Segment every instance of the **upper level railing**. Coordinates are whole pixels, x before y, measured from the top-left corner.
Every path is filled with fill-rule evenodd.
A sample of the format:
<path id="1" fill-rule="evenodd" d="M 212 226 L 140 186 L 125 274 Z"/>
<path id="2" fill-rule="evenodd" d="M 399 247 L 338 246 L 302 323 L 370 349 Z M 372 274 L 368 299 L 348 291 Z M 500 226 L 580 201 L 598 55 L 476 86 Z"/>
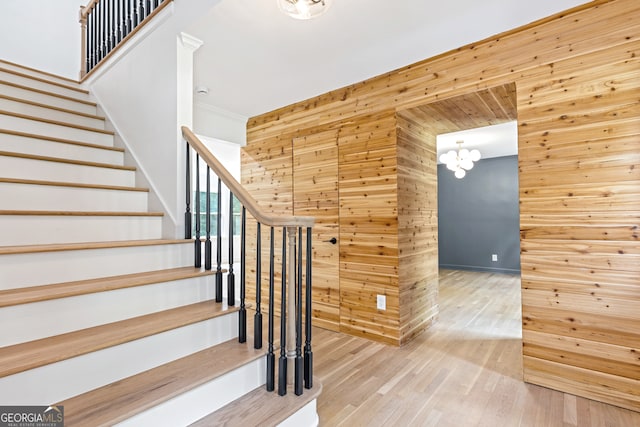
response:
<path id="1" fill-rule="evenodd" d="M 167 5 L 173 0 L 91 0 L 87 6 L 81 7 L 80 14 L 82 48 L 81 49 L 81 78 L 83 78 L 91 71 L 101 64 L 106 58 L 131 37 L 145 24 L 149 21 Z"/>
<path id="2" fill-rule="evenodd" d="M 278 366 L 278 394 L 286 395 L 288 383 L 293 383 L 295 395 L 302 395 L 303 387 L 312 388 L 313 370 L 311 336 L 312 297 L 311 293 L 312 237 L 313 217 L 271 215 L 265 212 L 248 192 L 212 154 L 190 129 L 183 127 L 182 133 L 186 143 L 186 177 L 185 239 L 194 239 L 194 265 L 200 268 L 204 257 L 205 269 L 213 269 L 213 244 L 211 236 L 211 217 L 215 218 L 216 243 L 215 288 L 216 301 L 223 302 L 223 267 L 222 256 L 226 248 L 228 269 L 226 291 L 228 305 L 235 305 L 234 240 L 235 232 L 240 230 L 240 281 L 239 342 L 246 342 L 247 328 L 246 288 L 247 284 L 247 259 L 255 260 L 255 284 L 254 348 L 262 348 L 263 313 L 262 280 L 262 226 L 269 227 L 268 274 L 268 289 L 266 297 L 268 301 L 268 346 L 266 358 L 267 373 L 266 387 L 269 392 L 275 390 L 275 359 L 274 344 L 276 303 L 279 298 L 280 326 L 280 354 Z M 229 192 L 229 211 L 227 230 L 227 247 L 223 249 L 223 237 L 221 208 L 222 204 L 222 184 Z M 249 236 L 255 244 L 255 253 L 247 257 L 247 213 L 253 217 L 255 236 Z M 276 228 L 281 229 L 282 246 L 280 271 L 276 270 Z M 234 218 L 234 203 L 237 199 L 241 208 L 239 230 L 236 229 Z M 213 193 L 211 187 L 211 171 L 217 176 L 217 184 Z M 212 193 L 216 199 L 216 214 L 212 215 Z M 282 280 L 278 294 L 275 283 L 278 274 Z M 304 357 L 302 348 L 303 332 L 303 322 L 305 327 L 304 342 Z M 204 255 L 202 251 L 202 237 L 204 237 Z M 206 168 L 206 173 L 201 174 L 201 167 Z"/>

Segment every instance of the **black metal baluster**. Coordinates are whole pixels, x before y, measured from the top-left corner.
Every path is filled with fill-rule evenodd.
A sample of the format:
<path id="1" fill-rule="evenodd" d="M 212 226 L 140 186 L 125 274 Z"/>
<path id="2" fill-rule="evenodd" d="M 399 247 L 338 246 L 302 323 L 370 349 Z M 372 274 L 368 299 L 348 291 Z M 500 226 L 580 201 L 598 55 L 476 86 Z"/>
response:
<path id="1" fill-rule="evenodd" d="M 233 251 L 234 249 L 233 240 L 234 229 L 233 206 L 234 195 L 230 190 L 229 194 L 229 242 L 228 246 L 229 250 L 229 254 L 228 258 L 229 270 L 227 277 L 227 284 L 228 306 L 235 306 L 235 278 L 233 269 L 234 257 Z"/>
<path id="2" fill-rule="evenodd" d="M 118 45 L 122 40 L 123 38 L 123 2 L 122 0 L 118 0 L 117 5 L 117 41 Z"/>
<path id="3" fill-rule="evenodd" d="M 196 153 L 196 158 L 195 163 L 196 167 L 195 176 L 196 183 L 195 210 L 196 219 L 195 220 L 195 230 L 194 253 L 194 265 L 197 269 L 201 267 L 201 249 L 200 218 L 201 214 L 200 203 L 200 191 L 199 168 L 199 155 L 200 154 Z"/>
<path id="4" fill-rule="evenodd" d="M 146 0 L 146 5 L 144 17 L 146 18 L 151 12 L 151 2 L 150 0 Z"/>
<path id="5" fill-rule="evenodd" d="M 262 348 L 262 323 L 261 300 L 261 234 L 261 224 L 257 222 L 256 251 L 256 312 L 254 316 L 254 348 L 258 349 Z"/>
<path id="6" fill-rule="evenodd" d="M 144 19 L 145 15 L 144 4 L 144 0 L 139 0 L 138 11 L 138 18 L 137 25 L 141 23 Z"/>
<path id="7" fill-rule="evenodd" d="M 109 19 L 110 24 L 111 44 L 110 51 L 114 49 L 117 43 L 117 27 L 116 23 L 115 4 L 113 1 L 110 1 L 110 15 L 110 21 Z"/>
<path id="8" fill-rule="evenodd" d="M 133 0 L 133 6 L 132 4 L 133 9 L 132 24 L 132 31 L 138 25 L 139 21 L 139 17 L 138 13 L 137 4 L 136 0 Z"/>
<path id="9" fill-rule="evenodd" d="M 286 264 L 286 236 L 287 232 L 286 227 L 283 228 L 282 251 L 282 270 L 281 274 L 282 278 L 281 293 L 281 298 L 280 351 L 278 379 L 278 393 L 281 397 L 287 394 L 287 369 L 286 346 Z"/>
<path id="10" fill-rule="evenodd" d="M 306 266 L 305 313 L 305 330 L 304 367 L 304 378 L 305 388 L 311 389 L 313 385 L 313 355 L 311 346 L 312 324 L 311 313 L 312 315 L 312 288 L 312 233 L 312 228 L 308 226 L 307 231 L 306 260 Z"/>
<path id="11" fill-rule="evenodd" d="M 221 224 L 221 180 L 222 179 L 218 178 L 217 193 L 217 235 L 216 240 L 217 248 L 216 246 L 217 254 L 217 265 L 215 277 L 215 281 L 216 285 L 215 292 L 216 302 L 222 302 L 223 298 L 223 288 L 222 283 L 223 279 L 222 264 L 222 247 Z"/>
<path id="12" fill-rule="evenodd" d="M 101 58 L 102 40 L 101 36 L 102 32 L 102 28 L 101 25 L 102 21 L 101 12 L 102 7 L 101 3 L 97 3 L 95 7 L 96 19 L 96 45 L 95 64 L 99 63 Z"/>
<path id="13" fill-rule="evenodd" d="M 91 67 L 91 42 L 92 44 L 91 37 L 92 27 L 91 20 L 91 16 L 90 12 L 86 15 L 85 32 L 84 36 L 85 38 L 85 62 L 84 66 L 86 72 L 90 71 Z"/>
<path id="14" fill-rule="evenodd" d="M 296 347 L 295 370 L 294 389 L 297 396 L 303 395 L 303 363 L 301 347 L 302 325 L 302 241 L 302 227 L 298 227 L 298 232 L 299 235 L 298 240 L 297 272 L 296 289 L 296 298 L 295 302 L 296 310 L 296 317 L 295 321 L 296 327 Z"/>
<path id="15" fill-rule="evenodd" d="M 110 16 L 109 12 L 110 6 L 109 8 L 110 4 L 109 0 L 104 2 L 105 22 L 105 35 L 106 39 L 105 41 L 106 47 L 105 56 L 110 52 L 111 48 L 110 24 Z"/>
<path id="16" fill-rule="evenodd" d="M 154 6 L 154 11 L 159 5 L 159 0 L 154 0 L 153 4 Z"/>
<path id="17" fill-rule="evenodd" d="M 246 264 L 245 260 L 246 256 L 246 209 L 243 205 L 242 209 L 241 222 L 241 238 L 240 257 L 241 257 L 240 264 L 241 271 L 240 282 L 240 299 L 239 322 L 239 343 L 246 343 L 246 307 L 245 303 L 246 283 Z"/>
<path id="18" fill-rule="evenodd" d="M 92 24 L 91 27 L 91 46 L 90 65 L 87 71 L 93 68 L 96 62 L 96 48 L 97 44 L 96 31 L 96 16 L 97 14 L 94 6 L 90 13 L 90 20 Z"/>
<path id="19" fill-rule="evenodd" d="M 275 365 L 274 342 L 274 302 L 275 298 L 274 281 L 274 227 L 270 227 L 270 238 L 269 287 L 269 302 L 268 325 L 268 347 L 266 373 L 267 371 L 266 385 L 267 391 L 274 391 L 275 387 Z"/>
<path id="20" fill-rule="evenodd" d="M 129 34 L 131 32 L 132 28 L 132 15 L 131 0 L 125 0 L 125 5 L 127 10 L 126 17 L 126 27 L 125 36 Z"/>
<path id="21" fill-rule="evenodd" d="M 190 207 L 191 193 L 190 186 L 191 188 L 190 180 L 191 182 L 190 165 L 190 149 L 188 141 L 186 144 L 186 168 L 185 166 L 186 174 L 186 191 L 185 189 L 186 197 L 185 224 L 185 239 L 192 239 L 192 231 L 191 214 Z"/>
<path id="22" fill-rule="evenodd" d="M 205 270 L 212 270 L 212 244 L 210 236 L 211 220 L 211 211 L 210 188 L 210 168 L 207 164 L 206 179 L 206 228 L 205 251 Z"/>
<path id="23" fill-rule="evenodd" d="M 107 47 L 106 18 L 106 3 L 104 3 L 104 4 L 101 8 L 102 24 L 101 22 L 102 30 L 102 37 L 101 41 L 102 45 L 100 60 L 101 60 L 106 56 L 107 52 Z M 98 3 L 101 4 L 103 3 Z"/>
<path id="24" fill-rule="evenodd" d="M 95 46 L 94 53 L 94 67 L 96 66 L 100 59 L 101 40 L 100 37 L 101 32 L 100 23 L 100 12 L 98 8 L 101 5 L 97 4 L 95 10 L 95 18 L 94 16 L 95 24 L 94 32 L 95 36 L 94 45 Z"/>

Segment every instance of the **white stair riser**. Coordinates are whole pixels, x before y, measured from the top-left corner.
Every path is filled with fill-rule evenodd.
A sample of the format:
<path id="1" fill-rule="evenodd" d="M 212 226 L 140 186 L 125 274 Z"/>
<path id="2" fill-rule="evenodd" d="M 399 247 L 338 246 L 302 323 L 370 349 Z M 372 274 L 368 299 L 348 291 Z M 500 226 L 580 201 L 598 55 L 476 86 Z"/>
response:
<path id="1" fill-rule="evenodd" d="M 80 142 L 95 144 L 113 148 L 114 138 L 113 134 L 108 134 L 56 124 L 48 123 L 30 119 L 0 114 L 0 128 L 32 134 L 39 135 L 45 135 L 50 137 L 59 138 Z"/>
<path id="2" fill-rule="evenodd" d="M 24 216 L 0 215 L 0 246 L 64 243 L 96 242 L 153 239 L 161 239 L 162 229 L 162 217 L 131 216 L 122 217 L 100 216 L 60 216 L 32 215 Z"/>
<path id="3" fill-rule="evenodd" d="M 97 109 L 95 105 L 63 98 L 9 85 L 3 84 L 0 81 L 0 93 L 9 96 L 17 98 L 24 99 L 52 106 L 94 115 L 97 113 Z"/>
<path id="4" fill-rule="evenodd" d="M 90 294 L 0 308 L 0 347 L 34 340 L 113 322 L 215 298 L 214 291 L 214 276 L 201 277 Z M 56 313 L 51 317 L 41 316 L 44 313 Z M 21 325 L 17 329 L 14 325 Z"/>
<path id="5" fill-rule="evenodd" d="M 40 402 L 58 402 L 90 390 L 152 368 L 228 340 L 237 337 L 237 312 L 134 341 L 20 373 L 0 378 L 0 401 L 4 405 L 25 405 Z"/>
<path id="6" fill-rule="evenodd" d="M 12 112 L 46 119 L 53 120 L 99 129 L 105 129 L 105 121 L 101 119 L 70 113 L 67 112 L 12 100 L 4 98 L 0 98 L 0 110 L 8 111 Z"/>
<path id="7" fill-rule="evenodd" d="M 317 427 L 319 424 L 319 418 L 317 412 L 317 400 L 313 398 L 313 400 L 293 414 L 283 422 L 277 425 L 277 427 Z"/>
<path id="8" fill-rule="evenodd" d="M 0 290 L 74 281 L 174 268 L 193 266 L 194 262 L 193 242 L 182 244 L 174 244 L 95 249 L 2 255 L 0 257 Z M 69 268 L 71 259 L 73 268 Z"/>
<path id="9" fill-rule="evenodd" d="M 0 133 L 0 151 L 3 151 L 66 159 L 109 164 L 121 166 L 124 164 L 124 153 L 119 151 L 66 143 L 58 142 L 3 133 Z"/>
<path id="10" fill-rule="evenodd" d="M 20 158 L 0 155 L 0 175 L 5 178 L 10 178 L 40 180 L 59 182 L 72 182 L 84 184 L 90 184 L 120 186 L 131 187 L 135 186 L 135 172 L 130 170 L 117 169 L 65 163 L 25 158 Z"/>
<path id="11" fill-rule="evenodd" d="M 13 64 L 0 61 L 0 68 L 6 69 L 14 71 L 34 77 L 47 80 L 54 82 L 60 83 L 69 86 L 74 87 L 81 88 L 80 83 L 73 81 L 68 80 L 64 78 L 53 75 L 47 74 L 34 69 L 25 68 L 18 65 Z"/>
<path id="12" fill-rule="evenodd" d="M 91 101 L 90 97 L 87 93 L 78 91 L 57 85 L 30 78 L 0 70 L 0 80 L 9 82 L 53 93 L 60 95 L 65 96 L 84 101 Z"/>
<path id="13" fill-rule="evenodd" d="M 147 212 L 147 192 L 137 191 L 114 190 L 87 188 L 57 186 L 4 183 L 0 182 L 0 194 L 4 195 L 0 199 L 0 210 L 42 210 L 65 211 L 90 211 L 113 212 Z"/>
<path id="14" fill-rule="evenodd" d="M 187 426 L 214 411 L 237 399 L 265 383 L 266 373 L 266 367 L 265 356 L 200 386 L 145 411 L 123 422 L 115 425 L 119 427 L 132 427 L 145 426 L 164 427 Z"/>

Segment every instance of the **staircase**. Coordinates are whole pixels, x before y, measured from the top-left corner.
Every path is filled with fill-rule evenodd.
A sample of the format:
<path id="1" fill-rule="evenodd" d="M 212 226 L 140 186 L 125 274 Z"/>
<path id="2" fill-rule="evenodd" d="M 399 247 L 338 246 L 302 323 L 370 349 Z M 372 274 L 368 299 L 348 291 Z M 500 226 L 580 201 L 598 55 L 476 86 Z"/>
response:
<path id="1" fill-rule="evenodd" d="M 214 302 L 214 273 L 193 267 L 193 241 L 163 239 L 161 213 L 148 210 L 148 189 L 136 187 L 135 168 L 124 164 L 124 150 L 114 146 L 114 132 L 108 131 L 91 96 L 75 82 L 0 60 L 0 326 L 0 405 L 64 405 L 65 426 L 122 426 L 241 425 L 316 425 L 315 399 L 322 388 L 318 385 L 301 396 L 280 397 L 265 391 L 265 352 L 238 342 L 238 308 Z"/>

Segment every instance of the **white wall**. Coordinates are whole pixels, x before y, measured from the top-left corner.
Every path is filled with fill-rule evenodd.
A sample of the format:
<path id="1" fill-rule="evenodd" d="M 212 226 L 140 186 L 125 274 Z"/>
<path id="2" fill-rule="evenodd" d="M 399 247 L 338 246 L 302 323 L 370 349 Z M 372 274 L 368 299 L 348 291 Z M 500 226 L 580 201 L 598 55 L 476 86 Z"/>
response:
<path id="1" fill-rule="evenodd" d="M 236 180 L 240 181 L 241 177 L 241 170 L 240 145 L 232 142 L 197 134 L 199 138 L 211 152 L 225 167 L 233 176 Z"/>
<path id="2" fill-rule="evenodd" d="M 184 125 L 191 126 L 192 113 L 190 108 L 185 109 L 185 89 L 191 97 L 194 89 L 184 87 L 185 79 L 179 78 L 185 71 L 179 44 L 181 32 L 192 20 L 216 4 L 220 0 L 176 0 L 155 19 L 156 29 L 153 22 L 136 36 L 132 42 L 133 47 L 125 48 L 127 52 L 113 58 L 114 62 L 105 64 L 100 71 L 88 79 L 89 87 L 120 136 L 124 144 L 135 160 L 161 205 L 151 209 L 161 209 L 166 213 L 164 235 L 168 238 L 177 237 L 183 234 L 184 197 L 184 160 L 185 144 L 180 135 L 180 127 Z M 192 97 L 186 102 L 193 103 Z"/>
<path id="3" fill-rule="evenodd" d="M 231 142 L 242 146 L 246 145 L 246 125 L 248 118 L 210 105 L 201 100 L 209 95 L 196 94 L 194 102 L 193 119 L 194 132 L 200 135 L 205 135 L 211 138 Z"/>
<path id="4" fill-rule="evenodd" d="M 81 4 L 87 4 L 82 0 L 0 0 L 0 59 L 39 69 L 68 78 L 78 79 L 80 68 L 80 26 L 78 19 Z"/>

